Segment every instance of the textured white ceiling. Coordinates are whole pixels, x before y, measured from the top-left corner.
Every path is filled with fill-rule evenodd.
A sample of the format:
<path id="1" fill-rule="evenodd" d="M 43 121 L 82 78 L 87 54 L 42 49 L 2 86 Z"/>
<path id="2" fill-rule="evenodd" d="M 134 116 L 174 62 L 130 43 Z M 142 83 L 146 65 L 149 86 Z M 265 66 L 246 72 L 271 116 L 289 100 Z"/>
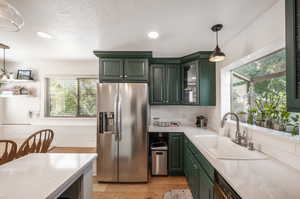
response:
<path id="1" fill-rule="evenodd" d="M 152 50 L 155 56 L 180 56 L 201 50 L 212 50 L 215 45 L 215 36 L 209 28 L 216 23 L 224 23 L 224 28 L 220 34 L 221 46 L 230 40 L 279 0 L 7 0 L 21 12 L 25 20 L 25 26 L 21 31 L 16 33 L 0 32 L 0 41 L 12 47 L 7 53 L 10 60 L 19 61 L 30 59 L 80 60 L 95 59 L 92 50 Z M 152 30 L 156 30 L 161 34 L 158 40 L 149 40 L 146 33 Z M 35 34 L 39 31 L 49 32 L 55 38 L 48 40 L 40 38 Z"/>

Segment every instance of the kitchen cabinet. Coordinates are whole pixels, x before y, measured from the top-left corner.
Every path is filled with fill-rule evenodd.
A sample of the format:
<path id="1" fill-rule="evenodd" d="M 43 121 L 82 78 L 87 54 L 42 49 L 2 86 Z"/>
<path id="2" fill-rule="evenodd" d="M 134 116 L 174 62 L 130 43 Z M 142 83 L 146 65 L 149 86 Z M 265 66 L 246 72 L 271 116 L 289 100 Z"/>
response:
<path id="1" fill-rule="evenodd" d="M 300 21 L 299 22 L 300 9 L 298 1 L 294 0 L 285 0 L 286 6 L 286 45 L 286 54 L 287 86 L 287 105 L 288 111 L 293 112 L 300 112 L 300 54 L 298 53 L 300 50 Z"/>
<path id="2" fill-rule="evenodd" d="M 199 102 L 199 80 L 198 63 L 197 61 L 193 61 L 183 64 L 182 65 L 182 104 L 186 104 L 184 105 L 191 104 L 198 104 Z"/>
<path id="3" fill-rule="evenodd" d="M 100 79 L 103 80 L 119 80 L 123 79 L 123 72 L 124 74 L 123 67 L 123 60 L 121 59 L 112 59 L 106 58 L 108 59 L 100 59 Z"/>
<path id="4" fill-rule="evenodd" d="M 178 64 L 152 64 L 150 68 L 150 103 L 154 105 L 173 105 L 180 104 L 181 98 L 180 74 L 180 65 Z"/>
<path id="5" fill-rule="evenodd" d="M 216 74 L 215 67 L 215 63 L 210 62 L 206 59 L 203 59 L 199 61 L 199 105 L 202 106 L 215 106 L 216 104 L 216 77 L 215 79 Z"/>
<path id="6" fill-rule="evenodd" d="M 210 174 L 206 171 L 208 169 L 207 166 L 198 158 L 203 156 L 189 140 L 185 136 L 184 141 L 184 172 L 185 174 L 190 188 L 194 199 L 213 199 L 213 179 Z M 209 171 L 210 173 L 210 169 L 209 167 Z"/>
<path id="7" fill-rule="evenodd" d="M 148 60 L 146 59 L 128 59 L 106 58 L 102 58 L 104 59 L 100 59 L 100 80 L 103 81 L 122 81 L 126 82 L 143 81 L 147 81 L 148 79 Z"/>
<path id="8" fill-rule="evenodd" d="M 146 59 L 125 59 L 124 62 L 124 76 L 125 80 L 136 81 L 147 81 L 148 79 L 148 60 Z"/>
<path id="9" fill-rule="evenodd" d="M 183 158 L 184 134 L 182 133 L 169 133 L 169 175 L 174 176 L 182 176 L 184 172 L 183 170 L 183 166 L 184 162 Z"/>

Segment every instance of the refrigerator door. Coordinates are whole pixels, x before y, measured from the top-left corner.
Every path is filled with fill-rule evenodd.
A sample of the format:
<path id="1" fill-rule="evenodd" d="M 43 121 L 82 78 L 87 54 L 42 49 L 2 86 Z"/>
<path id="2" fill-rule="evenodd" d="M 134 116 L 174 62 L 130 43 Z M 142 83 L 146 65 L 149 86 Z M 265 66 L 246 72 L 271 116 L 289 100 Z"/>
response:
<path id="1" fill-rule="evenodd" d="M 118 116 L 117 112 L 118 106 L 119 88 L 118 84 L 108 83 L 110 84 L 102 83 L 97 85 L 97 151 L 98 155 L 97 164 L 97 180 L 104 182 L 118 182 L 118 130 L 117 126 L 118 120 Z"/>
<path id="2" fill-rule="evenodd" d="M 147 182 L 148 180 L 147 148 L 147 139 L 148 107 L 148 88 L 147 84 L 139 83 L 123 83 L 119 85 L 120 120 L 119 133 L 119 182 Z"/>

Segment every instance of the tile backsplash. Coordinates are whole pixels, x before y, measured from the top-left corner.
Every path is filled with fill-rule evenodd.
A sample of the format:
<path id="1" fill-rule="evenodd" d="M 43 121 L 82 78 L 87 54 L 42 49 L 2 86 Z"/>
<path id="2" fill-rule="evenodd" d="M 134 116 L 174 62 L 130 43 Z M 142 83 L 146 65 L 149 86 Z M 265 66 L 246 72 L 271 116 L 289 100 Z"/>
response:
<path id="1" fill-rule="evenodd" d="M 152 106 L 150 107 L 151 119 L 151 124 L 153 120 L 153 118 L 160 118 L 161 121 L 179 121 L 184 125 L 194 125 L 196 120 L 196 116 L 203 115 L 208 118 L 208 122 L 210 122 L 209 113 L 215 107 L 209 107 L 189 106 Z"/>

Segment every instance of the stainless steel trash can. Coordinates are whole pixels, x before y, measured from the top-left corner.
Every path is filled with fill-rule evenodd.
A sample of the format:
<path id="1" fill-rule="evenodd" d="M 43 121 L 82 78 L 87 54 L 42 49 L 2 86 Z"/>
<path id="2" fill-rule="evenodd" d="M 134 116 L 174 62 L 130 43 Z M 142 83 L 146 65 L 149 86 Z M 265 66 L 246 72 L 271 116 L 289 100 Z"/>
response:
<path id="1" fill-rule="evenodd" d="M 160 175 L 160 176 L 164 175 L 168 175 L 168 148 L 166 143 L 161 142 L 159 143 L 153 143 L 151 147 L 152 163 L 152 175 Z"/>

